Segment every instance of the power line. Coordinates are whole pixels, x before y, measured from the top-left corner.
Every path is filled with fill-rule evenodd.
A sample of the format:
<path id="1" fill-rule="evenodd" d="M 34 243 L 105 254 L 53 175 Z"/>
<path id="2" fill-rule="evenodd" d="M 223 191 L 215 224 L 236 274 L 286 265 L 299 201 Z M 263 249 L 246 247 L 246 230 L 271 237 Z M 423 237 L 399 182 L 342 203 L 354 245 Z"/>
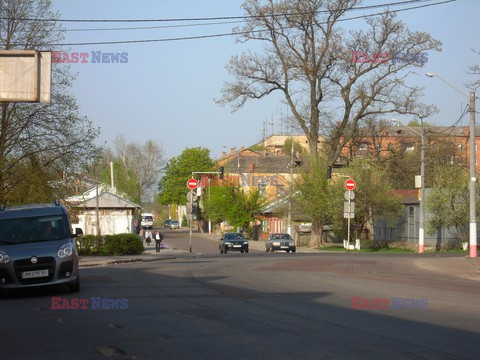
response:
<path id="1" fill-rule="evenodd" d="M 177 41 L 192 40 L 221 37 L 241 35 L 270 31 L 269 29 L 263 29 L 261 30 L 254 30 L 247 32 L 236 32 L 213 34 L 207 35 L 191 36 L 171 38 L 155 39 L 129 40 L 112 41 L 94 42 L 70 43 L 59 43 L 43 44 L 46 46 L 70 46 L 93 45 L 127 44 L 138 43 L 161 42 Z M 433 6 L 440 5 L 452 2 L 456 2 L 458 0 L 447 0 L 441 2 L 430 4 L 421 5 L 413 7 L 396 10 L 392 12 L 399 12 L 413 10 Z M 337 20 L 340 21 L 347 21 L 376 16 L 385 14 L 392 11 L 388 10 L 387 11 L 378 13 L 364 15 L 342 19 Z M 421 1 L 432 1 L 430 0 L 411 0 L 416 2 Z"/>
<path id="2" fill-rule="evenodd" d="M 54 31 L 76 32 L 85 31 L 106 31 L 129 30 L 144 30 L 151 29 L 170 28 L 193 27 L 199 26 L 220 25 L 229 24 L 242 23 L 245 21 L 241 20 L 242 21 L 228 21 L 222 22 L 200 23 L 187 24 L 171 25 L 153 26 L 139 27 L 132 27 L 110 28 L 95 28 L 73 29 L 60 29 Z"/>
<path id="3" fill-rule="evenodd" d="M 446 129 L 442 131 L 437 131 L 429 130 L 429 134 L 430 133 L 438 135 L 455 136 L 459 136 L 457 135 L 452 135 L 452 134 L 455 129 L 455 128 L 462 119 L 469 111 L 469 105 L 466 105 L 465 109 L 458 119 L 450 126 Z M 447 134 L 450 128 L 451 129 L 449 133 Z"/>
<path id="4" fill-rule="evenodd" d="M 177 18 L 155 19 L 58 19 L 50 18 L 52 19 L 30 18 L 18 18 L 15 20 L 26 21 L 53 22 L 92 22 L 96 23 L 107 22 L 105 23 L 114 22 L 172 22 L 195 21 L 205 21 L 228 20 L 248 19 L 255 18 L 261 18 L 265 16 L 278 17 L 309 14 L 312 12 L 299 13 L 266 14 L 261 16 L 254 15 L 234 16 L 212 17 L 188 18 Z M 391 3 L 387 3 L 375 5 L 354 7 L 350 9 L 345 8 L 341 8 L 333 10 L 323 10 L 316 12 L 317 14 L 324 13 L 328 13 L 332 11 L 341 11 L 362 10 L 386 6 L 399 6 L 414 3 L 433 1 L 431 0 L 408 0 L 404 1 L 400 1 Z M 1 17 L 2 20 L 12 20 L 12 18 L 5 17 Z"/>

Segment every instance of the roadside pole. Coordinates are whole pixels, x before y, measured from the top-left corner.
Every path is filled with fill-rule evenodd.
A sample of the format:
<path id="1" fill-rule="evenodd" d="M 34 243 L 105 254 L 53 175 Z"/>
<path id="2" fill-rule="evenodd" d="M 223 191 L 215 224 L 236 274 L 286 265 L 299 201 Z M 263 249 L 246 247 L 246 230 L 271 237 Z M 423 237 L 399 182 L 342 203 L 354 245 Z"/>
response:
<path id="1" fill-rule="evenodd" d="M 347 214 L 348 212 L 347 223 L 347 252 L 349 251 L 350 235 L 351 223 L 350 219 L 351 219 L 350 213 L 351 215 L 351 207 L 350 190 L 348 190 L 349 194 L 348 199 L 348 208 Z"/>
<path id="2" fill-rule="evenodd" d="M 192 217 L 193 209 L 193 189 L 191 189 L 190 192 L 191 205 L 190 214 L 190 223 L 189 240 L 189 252 L 192 253 L 192 229 L 193 215 Z"/>

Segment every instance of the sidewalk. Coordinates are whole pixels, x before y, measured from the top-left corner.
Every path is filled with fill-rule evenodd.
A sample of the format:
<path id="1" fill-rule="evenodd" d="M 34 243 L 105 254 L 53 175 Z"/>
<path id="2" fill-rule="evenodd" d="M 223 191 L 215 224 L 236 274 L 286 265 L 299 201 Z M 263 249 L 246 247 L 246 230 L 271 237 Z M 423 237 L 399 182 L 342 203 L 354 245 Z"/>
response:
<path id="1" fill-rule="evenodd" d="M 118 264 L 138 262 L 156 261 L 176 258 L 178 254 L 188 254 L 188 252 L 176 249 L 167 248 L 163 249 L 158 253 L 155 250 L 155 245 L 145 245 L 145 250 L 142 254 L 136 255 L 114 256 L 79 256 L 79 267 L 82 268 L 97 266 L 102 266 Z"/>

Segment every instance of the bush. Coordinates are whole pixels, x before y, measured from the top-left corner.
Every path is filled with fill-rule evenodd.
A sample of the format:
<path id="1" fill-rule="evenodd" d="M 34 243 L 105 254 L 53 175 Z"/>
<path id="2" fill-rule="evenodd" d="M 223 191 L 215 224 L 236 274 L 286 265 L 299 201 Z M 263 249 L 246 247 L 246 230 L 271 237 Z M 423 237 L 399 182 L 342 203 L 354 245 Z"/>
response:
<path id="1" fill-rule="evenodd" d="M 85 256 L 94 255 L 100 256 L 119 255 L 136 255 L 141 254 L 144 250 L 143 243 L 137 234 L 124 233 L 123 234 L 109 235 L 103 236 L 87 235 L 76 240 L 79 255 Z"/>

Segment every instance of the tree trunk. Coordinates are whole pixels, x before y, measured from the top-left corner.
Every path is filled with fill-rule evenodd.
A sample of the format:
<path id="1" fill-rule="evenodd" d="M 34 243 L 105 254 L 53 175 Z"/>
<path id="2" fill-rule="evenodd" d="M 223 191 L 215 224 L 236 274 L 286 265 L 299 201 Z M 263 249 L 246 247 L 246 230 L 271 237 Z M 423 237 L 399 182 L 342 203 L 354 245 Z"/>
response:
<path id="1" fill-rule="evenodd" d="M 315 247 L 319 245 L 321 243 L 323 243 L 323 222 L 314 219 L 312 222 L 311 233 L 311 235 L 309 243 L 309 247 Z"/>

